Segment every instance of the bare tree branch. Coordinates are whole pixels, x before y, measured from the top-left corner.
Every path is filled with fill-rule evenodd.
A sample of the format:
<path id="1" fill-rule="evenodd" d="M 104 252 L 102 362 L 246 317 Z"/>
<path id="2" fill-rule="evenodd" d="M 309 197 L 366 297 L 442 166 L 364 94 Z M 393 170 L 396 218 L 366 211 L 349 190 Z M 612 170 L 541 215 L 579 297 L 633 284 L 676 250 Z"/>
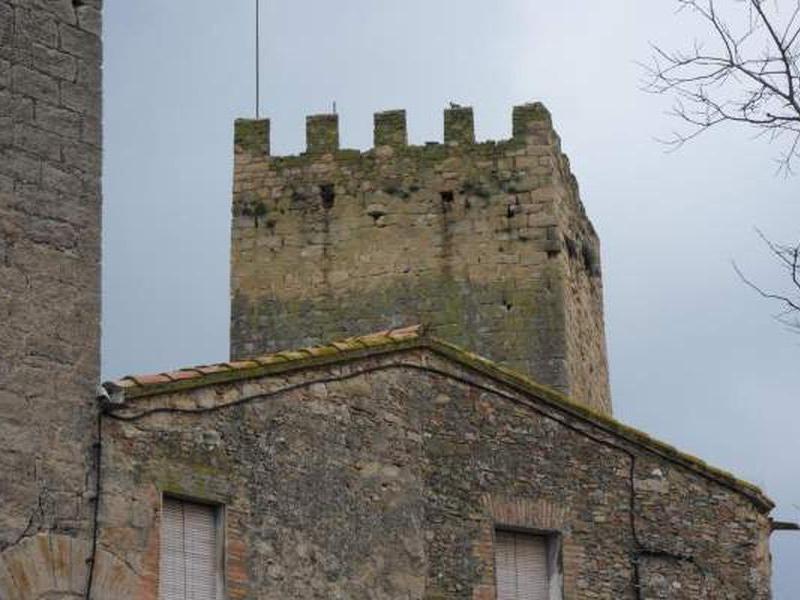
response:
<path id="1" fill-rule="evenodd" d="M 786 0 L 791 8 L 784 16 L 777 1 L 756 0 L 677 0 L 679 12 L 691 12 L 708 26 L 708 39 L 705 43 L 695 40 L 689 51 L 667 50 L 654 44 L 650 63 L 643 65 L 646 77 L 643 88 L 651 93 L 672 95 L 674 99 L 672 114 L 686 126 L 662 142 L 677 148 L 723 122 L 747 126 L 781 146 L 779 153 L 779 170 L 790 175 L 794 164 L 800 157 L 800 7 L 800 0 Z"/>
<path id="2" fill-rule="evenodd" d="M 790 286 L 786 292 L 777 292 L 767 291 L 755 283 L 745 275 L 734 261 L 733 267 L 742 282 L 755 291 L 762 297 L 778 303 L 782 311 L 774 316 L 778 321 L 794 332 L 800 333 L 800 242 L 796 245 L 788 245 L 778 244 L 766 237 L 758 228 L 756 233 L 769 251 L 777 260 L 778 265 L 789 273 Z"/>

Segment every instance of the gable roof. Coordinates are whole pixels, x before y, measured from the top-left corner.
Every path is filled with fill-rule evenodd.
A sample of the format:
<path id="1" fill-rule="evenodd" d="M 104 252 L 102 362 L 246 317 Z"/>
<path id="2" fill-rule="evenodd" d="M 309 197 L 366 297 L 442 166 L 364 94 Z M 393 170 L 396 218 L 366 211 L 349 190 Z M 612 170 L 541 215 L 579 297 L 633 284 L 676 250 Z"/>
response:
<path id="1" fill-rule="evenodd" d="M 372 356 L 414 349 L 426 349 L 509 387 L 573 417 L 577 418 L 714 481 L 747 497 L 763 513 L 769 512 L 775 505 L 759 488 L 651 436 L 572 400 L 560 392 L 540 384 L 520 373 L 440 339 L 425 334 L 423 326 L 416 325 L 350 338 L 324 345 L 267 354 L 244 360 L 191 367 L 169 372 L 143 375 L 132 375 L 104 383 L 103 388 L 116 403 L 147 397 L 278 374 L 316 366 L 322 366 Z"/>

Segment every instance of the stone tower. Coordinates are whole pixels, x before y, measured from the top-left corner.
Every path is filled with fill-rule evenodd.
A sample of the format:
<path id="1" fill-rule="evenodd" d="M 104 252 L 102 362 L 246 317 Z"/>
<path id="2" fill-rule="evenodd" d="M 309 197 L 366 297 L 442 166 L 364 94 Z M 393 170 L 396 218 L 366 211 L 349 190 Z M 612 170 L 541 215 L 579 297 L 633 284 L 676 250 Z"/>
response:
<path id="1" fill-rule="evenodd" d="M 444 144 L 408 145 L 404 110 L 375 114 L 374 149 L 364 152 L 339 148 L 338 115 L 322 115 L 307 117 L 307 152 L 299 156 L 271 157 L 268 120 L 240 120 L 236 122 L 232 244 L 232 306 L 231 355 L 236 358 L 420 322 L 428 325 L 432 334 L 462 346 L 556 388 L 594 410 L 611 414 L 604 333 L 599 241 L 579 199 L 578 187 L 547 110 L 539 103 L 514 107 L 512 140 L 480 143 L 475 142 L 472 108 L 453 107 L 444 112 Z"/>
<path id="2" fill-rule="evenodd" d="M 75 557 L 74 585 L 68 597 L 83 596 L 93 510 L 92 483 L 96 429 L 95 395 L 100 373 L 101 65 L 101 0 L 0 0 L 0 507 L 0 598 L 60 598 L 67 586 L 61 581 L 44 581 L 43 552 L 73 552 Z M 33 580 L 31 573 L 43 575 Z"/>

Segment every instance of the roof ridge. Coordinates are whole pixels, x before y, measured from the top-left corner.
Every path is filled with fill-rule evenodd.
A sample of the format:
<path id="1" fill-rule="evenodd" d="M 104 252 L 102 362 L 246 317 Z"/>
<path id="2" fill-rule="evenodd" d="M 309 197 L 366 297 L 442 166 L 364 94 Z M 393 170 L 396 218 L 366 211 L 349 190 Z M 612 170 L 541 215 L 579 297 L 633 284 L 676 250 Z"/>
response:
<path id="1" fill-rule="evenodd" d="M 266 366 L 303 360 L 309 358 L 327 357 L 352 351 L 419 339 L 423 336 L 425 329 L 420 323 L 346 338 L 328 343 L 303 348 L 281 350 L 239 360 L 184 367 L 169 371 L 141 374 L 130 374 L 117 379 L 107 381 L 102 384 L 120 389 L 144 388 L 152 386 L 162 386 L 170 383 L 194 380 L 221 373 L 244 372 Z"/>
<path id="2" fill-rule="evenodd" d="M 392 352 L 403 349 L 425 348 L 477 371 L 574 417 L 582 419 L 612 435 L 616 435 L 632 443 L 697 472 L 744 495 L 766 513 L 774 507 L 774 503 L 756 485 L 740 480 L 727 471 L 714 467 L 699 459 L 618 420 L 576 402 L 560 392 L 541 384 L 521 373 L 446 341 L 428 335 L 421 324 L 343 339 L 326 344 L 295 350 L 281 351 L 243 360 L 184 368 L 175 371 L 144 375 L 131 375 L 102 384 L 111 396 L 127 395 L 131 399 L 268 375 L 310 366 L 329 364 L 338 360 L 362 357 L 382 352 Z"/>

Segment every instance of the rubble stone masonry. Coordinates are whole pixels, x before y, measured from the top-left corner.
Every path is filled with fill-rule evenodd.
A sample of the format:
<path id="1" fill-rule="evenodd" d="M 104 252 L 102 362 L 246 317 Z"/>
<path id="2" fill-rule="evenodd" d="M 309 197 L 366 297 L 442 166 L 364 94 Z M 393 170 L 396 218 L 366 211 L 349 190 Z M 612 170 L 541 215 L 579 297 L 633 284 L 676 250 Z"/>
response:
<path id="1" fill-rule="evenodd" d="M 101 0 L 0 0 L 0 597 L 33 599 L 68 589 L 78 594 L 84 586 L 93 508 L 91 478 L 96 427 L 94 397 L 99 378 L 100 309 L 101 131 Z M 38 588 L 22 566 L 35 548 L 49 548 L 64 558 L 74 553 L 73 584 L 49 581 Z M 53 575 L 39 564 L 39 577 Z"/>
<path id="2" fill-rule="evenodd" d="M 529 387 L 476 359 L 444 356 L 435 344 L 431 350 L 410 344 L 396 351 L 378 336 L 353 343 L 171 373 L 122 381 L 131 397 L 115 407 L 104 428 L 103 507 L 99 540 L 102 547 L 125 556 L 138 581 L 130 598 L 154 600 L 158 590 L 160 507 L 164 494 L 218 504 L 224 513 L 226 598 L 271 599 L 495 600 L 494 535 L 496 526 L 547 533 L 559 537 L 564 600 L 726 599 L 765 600 L 769 597 L 769 502 L 754 488 L 609 419 L 564 402 L 551 392 Z"/>
<path id="3" fill-rule="evenodd" d="M 338 116 L 317 115 L 307 119 L 307 153 L 292 157 L 272 157 L 269 153 L 269 121 L 240 120 L 236 123 L 232 250 L 232 313 L 231 354 L 236 358 L 420 322 L 430 325 L 435 334 L 526 373 L 601 412 L 611 413 L 604 331 L 598 239 L 584 211 L 575 182 L 546 108 L 536 103 L 514 108 L 512 140 L 475 143 L 472 109 L 459 107 L 445 110 L 444 144 L 408 145 L 404 111 L 390 111 L 375 115 L 375 148 L 366 152 L 339 149 Z"/>

